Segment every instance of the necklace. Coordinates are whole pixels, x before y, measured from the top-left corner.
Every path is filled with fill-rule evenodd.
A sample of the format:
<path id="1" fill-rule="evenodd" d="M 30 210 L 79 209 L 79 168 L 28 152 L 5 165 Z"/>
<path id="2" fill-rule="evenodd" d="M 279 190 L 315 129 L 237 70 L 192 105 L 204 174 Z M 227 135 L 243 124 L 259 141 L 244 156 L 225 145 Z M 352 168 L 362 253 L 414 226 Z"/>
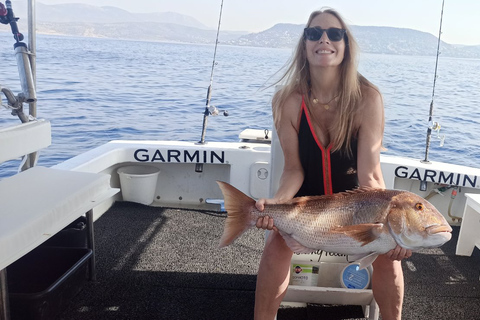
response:
<path id="1" fill-rule="evenodd" d="M 331 100 L 330 99 L 327 103 L 323 104 L 325 103 L 320 103 L 320 105 L 321 105 L 327 110 L 329 110 L 331 108 L 329 104 L 336 99 L 339 95 L 334 96 Z M 312 100 L 313 104 L 318 104 L 319 102 L 319 100 L 313 96 L 313 93 L 310 91 L 312 95 L 313 98 Z"/>

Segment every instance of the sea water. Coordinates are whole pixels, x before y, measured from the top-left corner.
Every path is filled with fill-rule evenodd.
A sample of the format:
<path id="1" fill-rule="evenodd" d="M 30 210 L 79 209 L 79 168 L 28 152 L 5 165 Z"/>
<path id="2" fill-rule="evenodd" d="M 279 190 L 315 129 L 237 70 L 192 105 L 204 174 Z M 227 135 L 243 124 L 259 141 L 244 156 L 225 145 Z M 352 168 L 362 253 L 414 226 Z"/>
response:
<path id="1" fill-rule="evenodd" d="M 51 166 L 112 140 L 120 139 L 200 141 L 203 115 L 213 64 L 214 45 L 185 44 L 37 35 L 37 74 L 38 118 L 50 119 L 52 126 L 52 145 L 40 153 L 38 165 Z M 230 46 L 219 44 L 213 76 L 211 104 L 229 112 L 229 116 L 209 117 L 206 141 L 237 141 L 239 133 L 245 128 L 266 129 L 272 128 L 271 99 L 275 83 L 292 54 L 292 49 L 280 49 Z M 363 53 L 359 60 L 359 71 L 378 87 L 383 95 L 385 107 L 385 154 L 423 159 L 425 155 L 425 143 L 435 70 L 435 56 L 404 56 L 371 54 Z M 480 120 L 480 60 L 447 58 L 440 56 L 434 99 L 434 120 L 441 124 L 440 136 L 445 134 L 445 142 L 442 148 L 434 131 L 429 156 L 430 160 L 480 167 L 480 140 L 478 136 Z M 0 85 L 18 94 L 20 86 L 14 55 L 12 34 L 0 32 Z M 0 177 L 11 175 L 19 168 L 20 160 L 13 160 L 0 165 Z M 19 119 L 11 115 L 9 110 L 2 108 L 0 112 L 0 127 L 19 123 Z"/>

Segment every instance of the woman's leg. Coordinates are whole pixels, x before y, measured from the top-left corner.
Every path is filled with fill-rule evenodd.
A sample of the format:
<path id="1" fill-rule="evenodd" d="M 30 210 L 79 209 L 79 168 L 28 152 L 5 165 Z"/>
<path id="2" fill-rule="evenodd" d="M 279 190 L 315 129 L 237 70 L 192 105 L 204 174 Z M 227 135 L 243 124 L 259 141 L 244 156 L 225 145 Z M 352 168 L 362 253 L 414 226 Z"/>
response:
<path id="1" fill-rule="evenodd" d="M 384 255 L 380 255 L 373 264 L 374 270 L 372 276 L 372 288 L 375 299 L 379 306 L 381 315 L 383 320 L 400 320 L 401 318 L 404 290 L 404 281 L 401 261 L 394 261 Z"/>
<path id="2" fill-rule="evenodd" d="M 287 245 L 279 233 L 271 231 L 268 237 L 260 263 L 257 279 L 255 302 L 255 319 L 262 320 L 274 319 L 277 313 L 280 304 L 286 292 L 288 285 L 290 273 L 290 262 L 293 253 Z"/>

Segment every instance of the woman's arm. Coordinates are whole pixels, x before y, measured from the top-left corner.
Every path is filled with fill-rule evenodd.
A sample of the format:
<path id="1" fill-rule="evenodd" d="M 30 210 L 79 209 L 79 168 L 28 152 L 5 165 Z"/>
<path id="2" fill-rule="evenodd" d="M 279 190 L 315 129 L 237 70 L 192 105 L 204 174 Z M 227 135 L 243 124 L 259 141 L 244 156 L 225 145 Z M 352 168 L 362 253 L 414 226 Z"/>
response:
<path id="1" fill-rule="evenodd" d="M 372 88 L 365 89 L 361 117 L 358 137 L 357 166 L 357 172 L 360 186 L 365 186 L 381 188 L 385 188 L 380 162 L 380 152 L 382 147 L 382 143 L 384 127 L 384 109 L 382 97 L 379 92 Z M 412 251 L 398 246 L 386 253 L 386 256 L 393 260 L 400 260 L 408 258 L 412 255 Z"/>
<path id="2" fill-rule="evenodd" d="M 279 102 L 276 95 L 273 100 L 272 109 L 274 123 L 279 141 L 283 152 L 284 160 L 284 165 L 278 188 L 273 199 L 275 202 L 279 202 L 289 200 L 298 192 L 303 181 L 303 169 L 300 161 L 298 148 L 298 121 L 302 100 L 302 95 L 294 93 L 287 97 L 284 103 Z"/>
<path id="3" fill-rule="evenodd" d="M 384 110 L 383 101 L 380 93 L 373 88 L 367 87 L 363 93 L 362 104 L 360 108 L 361 112 L 357 117 L 359 117 L 358 146 L 357 157 L 357 173 L 360 186 L 364 186 L 380 188 L 385 188 L 380 162 L 380 152 L 382 147 L 382 143 L 384 128 Z"/>
<path id="4" fill-rule="evenodd" d="M 299 190 L 303 182 L 304 174 L 299 155 L 298 132 L 298 122 L 302 100 L 301 94 L 291 94 L 281 106 L 277 105 L 279 102 L 274 99 L 274 103 L 272 108 L 275 126 L 284 157 L 284 166 L 278 189 L 274 197 L 278 201 L 290 200 Z"/>
<path id="5" fill-rule="evenodd" d="M 304 175 L 303 169 L 300 161 L 298 149 L 298 121 L 302 100 L 301 94 L 293 94 L 288 97 L 283 105 L 278 105 L 278 101 L 274 100 L 272 107 L 275 126 L 284 157 L 284 168 L 280 180 L 278 189 L 273 198 L 269 199 L 259 199 L 256 204 L 258 210 L 263 211 L 265 204 L 273 204 L 283 202 L 292 199 L 298 191 L 303 183 Z M 271 230 L 273 226 L 273 219 L 266 217 L 257 221 L 257 227 Z"/>

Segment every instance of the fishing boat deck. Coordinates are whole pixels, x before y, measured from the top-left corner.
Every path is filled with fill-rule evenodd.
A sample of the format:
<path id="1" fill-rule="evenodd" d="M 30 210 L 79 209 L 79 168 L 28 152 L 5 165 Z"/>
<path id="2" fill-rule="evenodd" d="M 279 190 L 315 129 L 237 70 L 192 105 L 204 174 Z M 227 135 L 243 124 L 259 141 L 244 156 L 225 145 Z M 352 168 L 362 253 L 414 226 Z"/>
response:
<path id="1" fill-rule="evenodd" d="M 126 202 L 119 202 L 95 222 L 97 270 L 97 281 L 86 283 L 80 293 L 69 303 L 68 307 L 58 318 L 64 320 L 95 319 L 252 319 L 256 274 L 263 245 L 263 232 L 255 229 L 250 230 L 229 247 L 218 249 L 218 242 L 223 230 L 225 215 L 220 213 L 152 207 Z M 480 252 L 476 249 L 471 257 L 456 256 L 455 251 L 459 228 L 454 226 L 453 239 L 441 248 L 424 250 L 403 261 L 406 287 L 403 319 L 480 319 Z M 346 307 L 310 305 L 306 308 L 281 308 L 277 319 L 363 319 L 362 309 L 358 306 Z"/>

